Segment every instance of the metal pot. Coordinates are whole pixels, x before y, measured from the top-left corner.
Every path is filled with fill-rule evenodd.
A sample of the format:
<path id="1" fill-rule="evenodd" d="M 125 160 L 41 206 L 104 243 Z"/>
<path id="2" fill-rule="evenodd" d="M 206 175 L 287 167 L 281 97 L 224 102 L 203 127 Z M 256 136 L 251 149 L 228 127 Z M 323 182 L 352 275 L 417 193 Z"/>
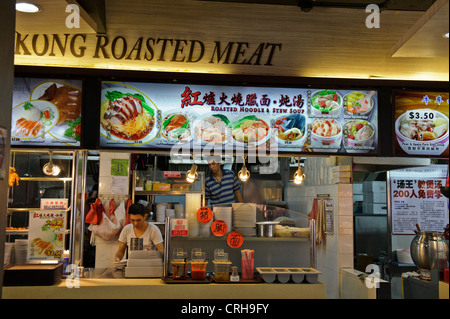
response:
<path id="1" fill-rule="evenodd" d="M 439 259 L 444 258 L 448 258 L 448 243 L 441 241 L 442 233 L 436 232 L 415 231 L 416 235 L 413 239 L 410 246 L 411 256 L 414 262 L 419 269 L 425 269 L 429 270 L 434 269 L 439 269 L 440 264 Z"/>
<path id="2" fill-rule="evenodd" d="M 259 237 L 275 237 L 276 234 L 275 229 L 275 225 L 279 224 L 279 222 L 276 222 L 266 221 L 264 222 L 258 222 L 256 223 Z"/>

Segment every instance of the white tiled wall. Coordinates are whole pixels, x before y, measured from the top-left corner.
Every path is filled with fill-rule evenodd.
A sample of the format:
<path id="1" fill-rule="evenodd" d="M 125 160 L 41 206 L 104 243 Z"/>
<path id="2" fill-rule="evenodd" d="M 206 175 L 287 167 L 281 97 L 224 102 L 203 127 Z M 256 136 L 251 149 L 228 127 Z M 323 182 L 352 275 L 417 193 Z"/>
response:
<path id="1" fill-rule="evenodd" d="M 330 162 L 330 159 L 318 158 L 307 159 L 305 166 L 305 170 L 306 180 L 304 185 L 298 186 L 294 184 L 289 185 L 286 192 L 286 200 L 291 210 L 306 214 L 311 211 L 313 200 L 318 194 L 328 194 L 333 201 L 334 207 L 334 230 L 333 234 L 326 234 L 325 240 L 317 246 L 317 269 L 323 273 L 318 279 L 327 285 L 326 291 L 328 299 L 336 299 L 340 298 L 339 294 L 340 278 L 340 271 L 344 268 L 353 268 L 353 198 L 352 200 L 353 192 L 352 184 L 330 184 L 331 180 L 331 165 L 336 165 Z"/>
<path id="2" fill-rule="evenodd" d="M 126 153 L 110 152 L 104 152 L 100 152 L 99 175 L 99 196 L 110 197 L 114 197 L 114 195 L 128 195 L 128 187 L 126 193 L 122 194 L 114 194 L 110 192 L 111 174 L 111 159 L 130 159 L 130 154 Z M 119 244 L 117 240 L 111 241 L 106 241 L 96 235 L 95 240 L 96 251 L 95 268 L 111 268 L 113 264 L 115 254 L 117 251 Z"/>

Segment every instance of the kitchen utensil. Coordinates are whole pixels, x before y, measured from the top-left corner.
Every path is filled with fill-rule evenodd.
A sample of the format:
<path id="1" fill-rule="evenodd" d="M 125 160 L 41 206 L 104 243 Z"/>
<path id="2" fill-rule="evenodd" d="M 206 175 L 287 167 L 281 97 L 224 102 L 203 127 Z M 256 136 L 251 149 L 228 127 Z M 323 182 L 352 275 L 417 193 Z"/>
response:
<path id="1" fill-rule="evenodd" d="M 280 223 L 279 222 L 271 221 L 267 221 L 263 222 L 258 222 L 256 223 L 259 237 L 275 237 L 276 235 L 275 226 Z"/>

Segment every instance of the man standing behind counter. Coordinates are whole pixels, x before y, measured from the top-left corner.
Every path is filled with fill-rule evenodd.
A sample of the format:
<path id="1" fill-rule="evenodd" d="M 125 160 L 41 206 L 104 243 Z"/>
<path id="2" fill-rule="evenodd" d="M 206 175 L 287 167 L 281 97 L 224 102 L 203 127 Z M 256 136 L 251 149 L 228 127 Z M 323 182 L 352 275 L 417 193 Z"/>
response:
<path id="1" fill-rule="evenodd" d="M 128 214 L 129 214 L 131 223 L 127 225 L 123 228 L 119 237 L 119 247 L 115 257 L 115 262 L 120 262 L 124 256 L 126 247 L 130 247 L 131 238 L 143 238 L 143 242 L 144 250 L 156 248 L 161 254 L 163 257 L 164 253 L 163 239 L 162 235 L 158 227 L 145 221 L 147 216 L 144 206 L 138 203 L 134 203 L 129 208 Z"/>
<path id="2" fill-rule="evenodd" d="M 205 177 L 205 196 L 207 201 L 209 198 L 210 205 L 224 204 L 228 203 L 239 202 L 239 203 L 243 202 L 242 196 L 240 190 L 240 183 L 233 171 L 224 169 L 221 168 L 221 158 L 217 157 L 214 157 L 208 160 L 208 163 L 211 174 Z"/>

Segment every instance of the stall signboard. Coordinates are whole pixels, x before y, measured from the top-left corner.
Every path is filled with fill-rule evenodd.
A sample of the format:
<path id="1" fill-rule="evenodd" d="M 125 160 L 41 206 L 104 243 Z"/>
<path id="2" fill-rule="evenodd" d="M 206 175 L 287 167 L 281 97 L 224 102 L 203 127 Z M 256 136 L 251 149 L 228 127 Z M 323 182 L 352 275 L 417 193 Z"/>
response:
<path id="1" fill-rule="evenodd" d="M 168 151 L 176 148 L 190 150 L 219 149 L 223 151 L 260 150 L 268 152 L 272 150 L 283 153 L 332 153 L 345 154 L 349 153 L 378 154 L 378 91 L 361 90 L 309 89 L 293 88 L 229 86 L 102 81 L 99 134 L 99 146 L 106 148 L 144 148 Z"/>
<path id="2" fill-rule="evenodd" d="M 433 165 L 425 167 L 416 167 L 389 171 L 390 201 L 390 207 L 392 223 L 392 234 L 405 235 L 413 235 L 417 224 L 422 231 L 438 232 L 443 232 L 444 227 L 448 224 L 449 219 L 448 210 L 449 203 L 447 198 L 442 195 L 440 187 L 445 185 L 448 172 L 448 165 Z"/>
<path id="3" fill-rule="evenodd" d="M 420 156 L 449 157 L 449 92 L 425 92 L 397 91 L 395 94 L 395 143 L 394 156 L 410 156 L 408 155 Z"/>
<path id="4" fill-rule="evenodd" d="M 29 224 L 28 247 L 28 260 L 58 260 L 63 258 L 64 245 L 65 241 L 66 217 L 66 211 L 46 210 L 40 210 L 36 211 L 30 211 Z"/>
<path id="5" fill-rule="evenodd" d="M 82 81 L 65 79 L 64 80 L 33 78 L 14 78 L 13 101 L 11 119 L 11 145 L 16 146 L 57 147 L 80 147 L 81 126 L 82 92 Z"/>

